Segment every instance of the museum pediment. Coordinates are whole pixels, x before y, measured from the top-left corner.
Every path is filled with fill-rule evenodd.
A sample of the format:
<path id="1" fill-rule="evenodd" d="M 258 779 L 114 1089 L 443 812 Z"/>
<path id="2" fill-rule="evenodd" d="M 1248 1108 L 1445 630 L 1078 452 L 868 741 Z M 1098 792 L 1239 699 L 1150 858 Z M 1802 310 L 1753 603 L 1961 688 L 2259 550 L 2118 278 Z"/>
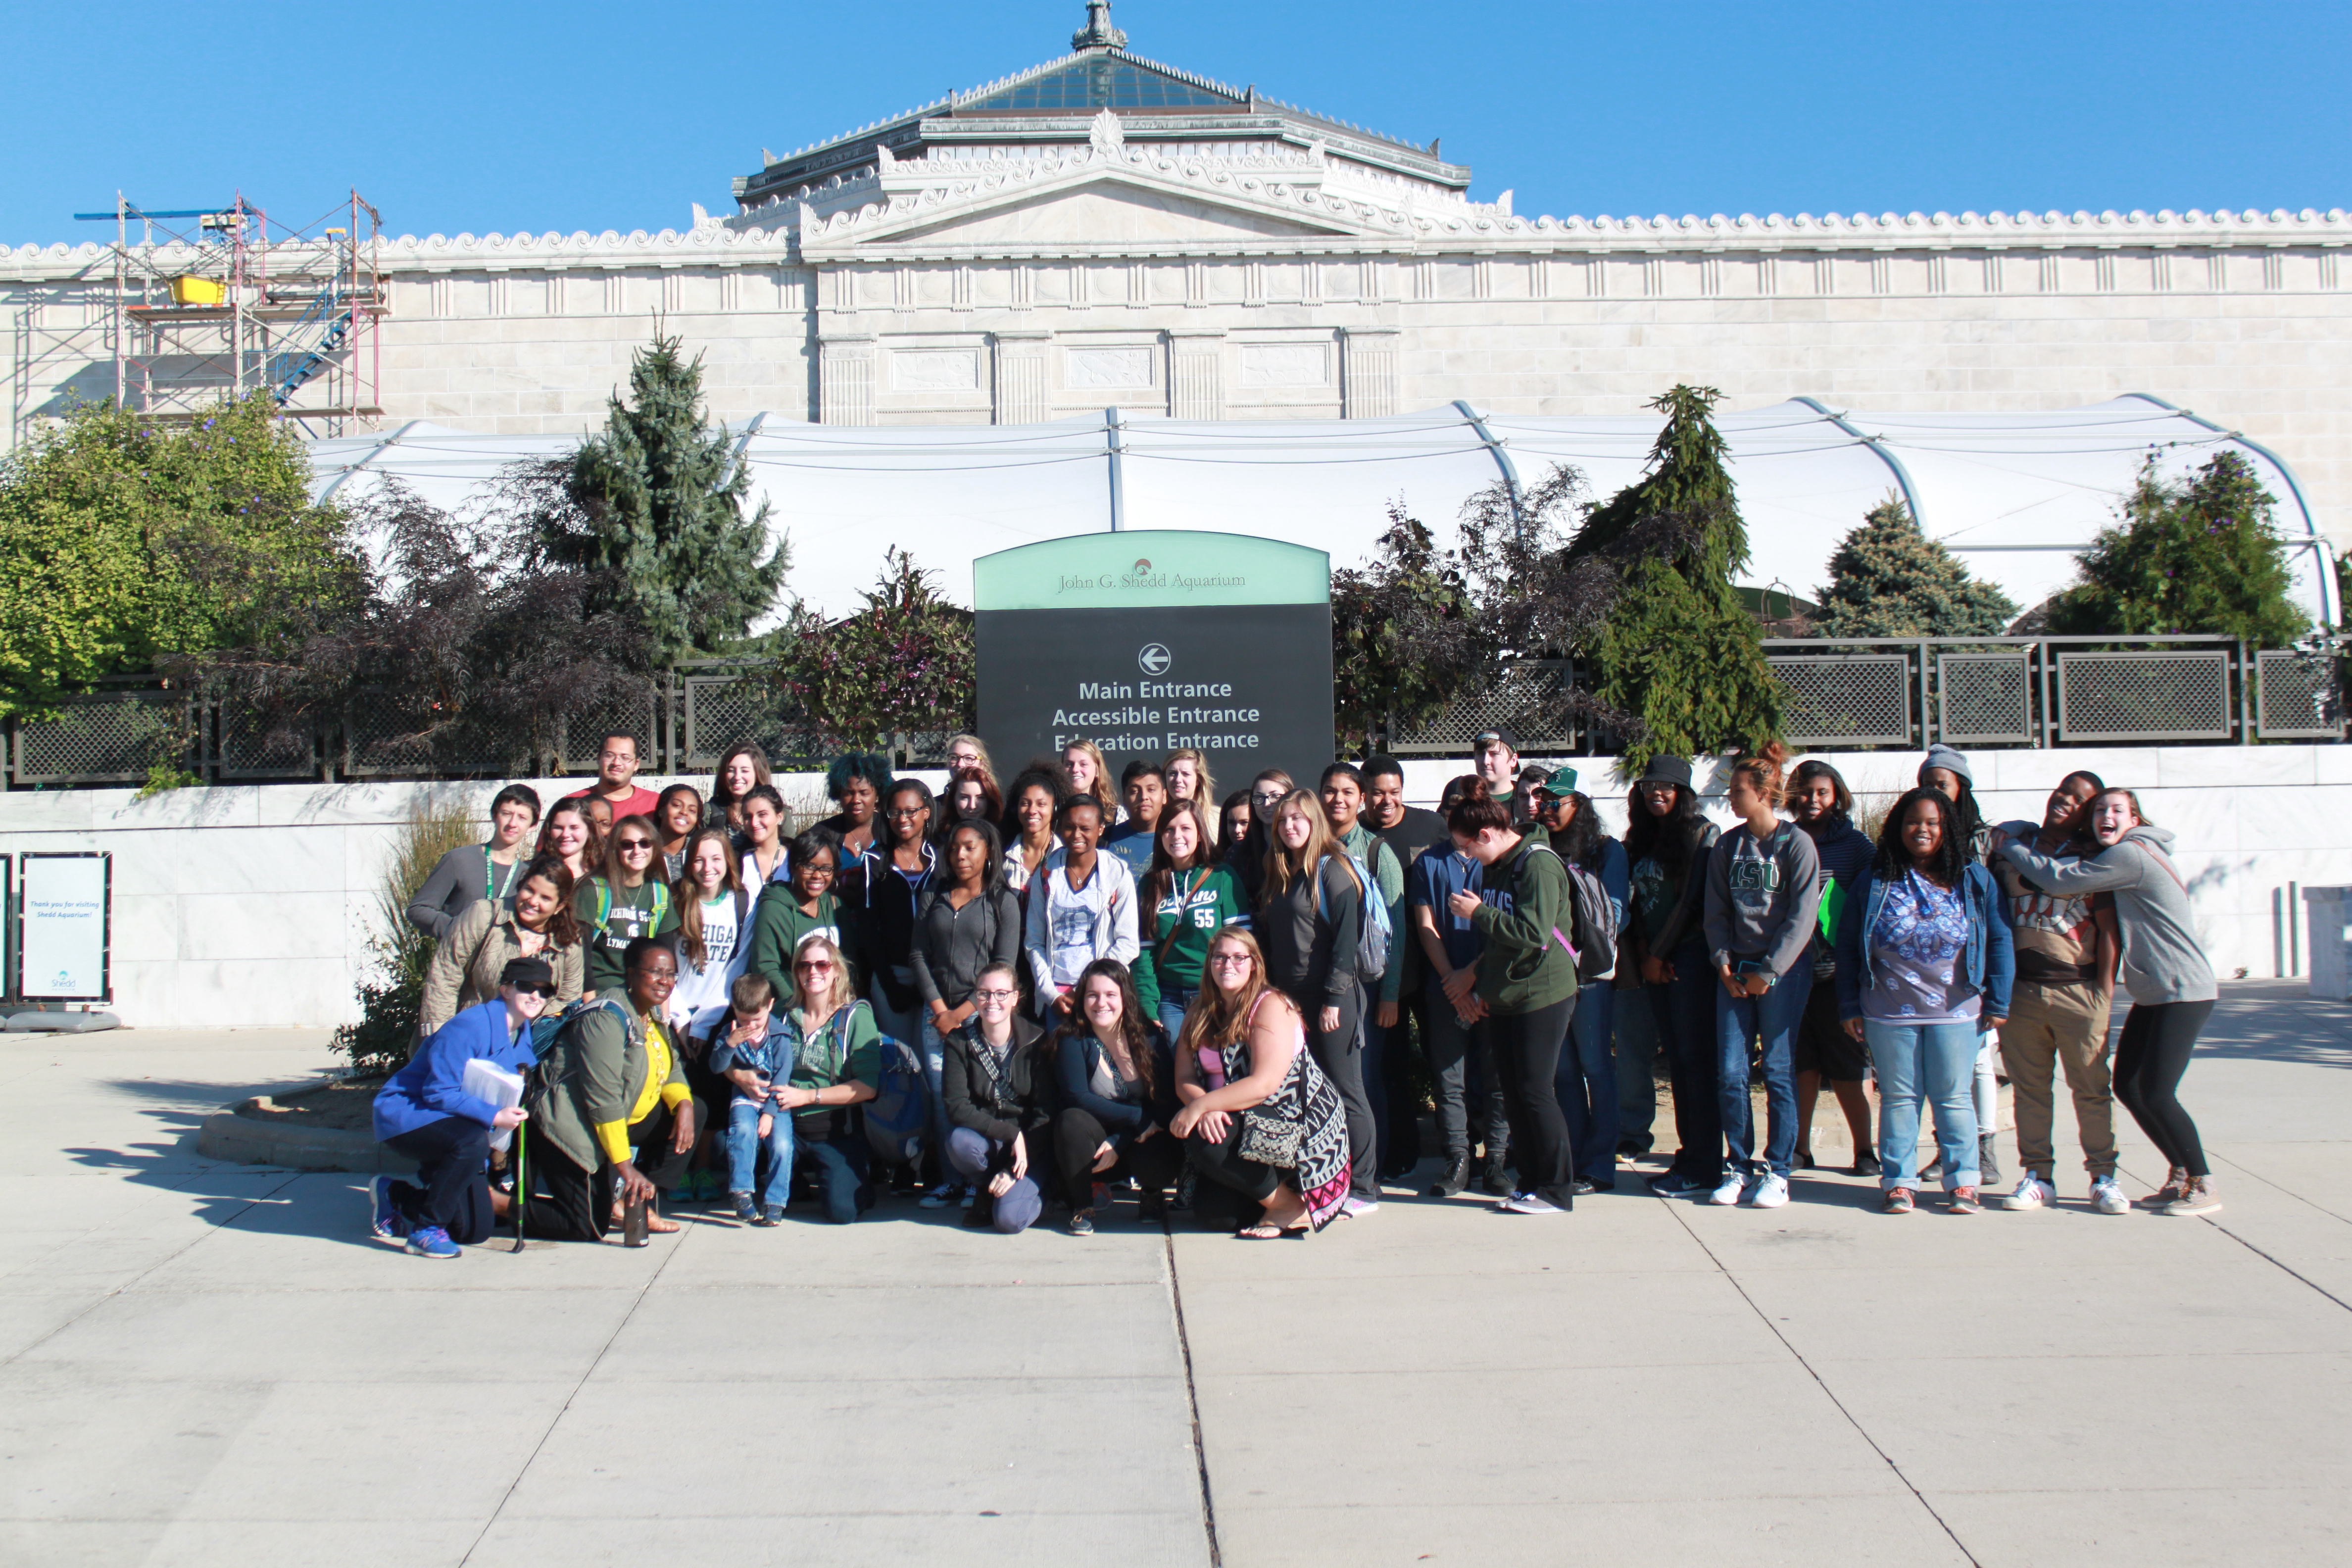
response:
<path id="1" fill-rule="evenodd" d="M 936 241 L 980 247 L 1077 246 L 1108 245 L 1123 248 L 1150 244 L 1324 237 L 1344 232 L 1330 225 L 1319 225 L 1167 191 L 1105 180 L 1074 190 L 1046 194 L 908 229 L 890 237 L 900 244 Z"/>

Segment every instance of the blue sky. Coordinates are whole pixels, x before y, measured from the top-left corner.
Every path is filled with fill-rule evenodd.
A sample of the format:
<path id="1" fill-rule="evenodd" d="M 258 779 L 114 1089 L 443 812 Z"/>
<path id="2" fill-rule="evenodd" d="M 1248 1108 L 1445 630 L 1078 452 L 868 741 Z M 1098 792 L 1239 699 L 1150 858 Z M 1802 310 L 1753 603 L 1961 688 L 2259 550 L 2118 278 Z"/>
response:
<path id="1" fill-rule="evenodd" d="M 2352 49 L 2352 5 L 1987 0 L 1983 3 L 1414 3 L 1411 0 L 1118 0 L 1114 15 L 1138 53 L 1419 142 L 1442 136 L 1447 158 L 1474 166 L 1482 200 L 1510 187 L 1522 215 L 2352 206 L 2352 102 L 2339 78 Z M 212 205 L 239 186 L 275 215 L 307 220 L 356 184 L 399 233 L 684 226 L 692 202 L 729 211 L 729 177 L 757 169 L 762 145 L 781 153 L 1059 55 L 1084 15 L 1080 0 L 867 0 L 856 5 L 467 4 L 131 4 L 27 7 L 12 17 L 1 74 L 15 131 L 0 197 L 0 243 L 99 237 L 70 213 L 110 207 L 116 188 L 152 208 Z"/>

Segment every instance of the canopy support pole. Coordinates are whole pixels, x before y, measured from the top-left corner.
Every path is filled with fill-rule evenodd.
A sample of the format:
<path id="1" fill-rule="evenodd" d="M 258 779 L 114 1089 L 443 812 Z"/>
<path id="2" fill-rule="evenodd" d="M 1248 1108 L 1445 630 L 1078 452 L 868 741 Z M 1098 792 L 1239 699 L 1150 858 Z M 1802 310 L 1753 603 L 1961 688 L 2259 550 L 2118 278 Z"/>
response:
<path id="1" fill-rule="evenodd" d="M 1122 462 L 1124 447 L 1122 414 L 1118 407 L 1109 407 L 1104 413 L 1107 445 L 1109 514 L 1109 531 L 1124 531 L 1124 504 Z"/>
<path id="2" fill-rule="evenodd" d="M 1457 399 L 1451 404 L 1463 416 L 1478 437 L 1496 462 L 1510 497 L 1515 516 L 1524 512 L 1524 498 L 1518 474 L 1512 459 L 1502 442 L 1492 434 L 1486 423 L 1485 416 L 1467 401 Z"/>
<path id="3" fill-rule="evenodd" d="M 1927 524 L 1909 475 L 1899 458 L 1885 447 L 1879 438 L 1866 434 L 1813 397 L 1799 395 L 1791 399 L 1815 410 L 1839 429 L 1867 447 L 1889 468 L 1898 486 L 1914 521 L 1925 536 Z"/>

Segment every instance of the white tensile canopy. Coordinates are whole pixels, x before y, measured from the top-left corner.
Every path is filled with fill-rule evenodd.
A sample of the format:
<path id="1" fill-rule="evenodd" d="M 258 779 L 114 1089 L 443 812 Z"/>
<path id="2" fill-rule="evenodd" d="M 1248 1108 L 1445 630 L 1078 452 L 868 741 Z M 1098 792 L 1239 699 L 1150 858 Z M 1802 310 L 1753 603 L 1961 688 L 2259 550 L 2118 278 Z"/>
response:
<path id="1" fill-rule="evenodd" d="M 1462 404 L 1397 417 L 1321 421 L 1192 421 L 1120 414 L 1024 426 L 832 426 L 758 416 L 730 427 L 793 549 L 789 592 L 828 614 L 854 610 L 893 545 L 908 551 L 950 596 L 969 604 L 973 558 L 1038 540 L 1103 530 L 1188 529 L 1255 534 L 1326 550 L 1337 567 L 1366 562 L 1396 500 L 1446 542 L 1463 500 L 1502 477 L 1530 486 L 1560 462 L 1579 468 L 1602 500 L 1641 474 L 1659 418 L 1490 416 Z M 2187 473 L 2226 447 L 2243 453 L 2276 500 L 2275 521 L 2290 545 L 2297 601 L 2315 621 L 2338 621 L 2327 544 L 2289 467 L 2273 453 L 2153 396 L 2137 394 L 2075 409 L 2019 414 L 1891 414 L 1839 409 L 1810 397 L 1718 416 L 1753 552 L 1747 581 L 1814 598 L 1835 545 L 1890 490 L 1906 495 L 1927 532 L 2025 607 L 2071 582 L 2077 552 L 2116 520 L 2120 500 L 2151 455 L 2166 475 Z M 394 477 L 432 503 L 455 510 L 485 493 L 509 463 L 569 450 L 578 436 L 482 436 L 417 422 L 384 433 L 312 443 L 317 489 L 351 499 Z"/>

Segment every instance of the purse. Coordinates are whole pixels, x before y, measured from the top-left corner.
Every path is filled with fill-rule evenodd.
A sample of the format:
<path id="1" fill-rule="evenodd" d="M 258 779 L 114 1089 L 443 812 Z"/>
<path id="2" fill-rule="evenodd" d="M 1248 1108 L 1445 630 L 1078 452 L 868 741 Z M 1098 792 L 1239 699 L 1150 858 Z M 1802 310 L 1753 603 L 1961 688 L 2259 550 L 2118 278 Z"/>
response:
<path id="1" fill-rule="evenodd" d="M 1264 1113 L 1259 1108 L 1253 1108 L 1241 1113 L 1241 1131 L 1236 1149 L 1241 1158 L 1270 1167 L 1291 1168 L 1297 1164 L 1304 1131 L 1302 1123 Z"/>

